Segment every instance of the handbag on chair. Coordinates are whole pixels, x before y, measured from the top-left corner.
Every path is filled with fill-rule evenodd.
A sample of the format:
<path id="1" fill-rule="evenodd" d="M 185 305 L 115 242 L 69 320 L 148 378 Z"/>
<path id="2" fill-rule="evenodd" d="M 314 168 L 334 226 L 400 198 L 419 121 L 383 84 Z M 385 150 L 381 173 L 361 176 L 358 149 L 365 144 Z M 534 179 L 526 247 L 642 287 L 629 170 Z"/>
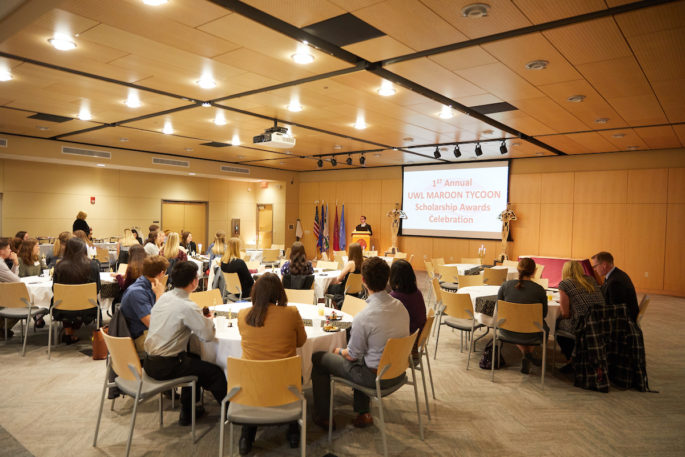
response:
<path id="1" fill-rule="evenodd" d="M 108 350 L 104 338 L 101 333 L 97 330 L 93 330 L 92 339 L 92 356 L 93 360 L 103 360 L 107 358 Z M 103 332 L 108 333 L 108 327 L 102 327 Z"/>

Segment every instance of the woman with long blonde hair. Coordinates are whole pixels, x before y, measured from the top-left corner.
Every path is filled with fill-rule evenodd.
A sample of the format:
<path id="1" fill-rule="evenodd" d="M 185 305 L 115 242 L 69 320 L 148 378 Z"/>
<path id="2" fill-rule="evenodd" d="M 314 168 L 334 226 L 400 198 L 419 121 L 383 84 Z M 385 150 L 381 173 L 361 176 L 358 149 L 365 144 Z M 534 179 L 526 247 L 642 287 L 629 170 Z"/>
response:
<path id="1" fill-rule="evenodd" d="M 50 268 L 54 267 L 58 261 L 62 259 L 66 245 L 67 241 L 73 236 L 71 232 L 65 231 L 60 233 L 57 239 L 55 240 L 52 254 L 47 256 L 47 266 Z"/>
<path id="2" fill-rule="evenodd" d="M 216 257 L 222 258 L 226 250 L 226 233 L 223 231 L 217 231 L 214 240 L 210 245 L 206 254 L 210 256 L 210 265 Z"/>
<path id="3" fill-rule="evenodd" d="M 254 281 L 244 260 L 241 259 L 240 254 L 240 239 L 233 237 L 235 238 L 230 238 L 226 246 L 225 251 L 221 259 L 221 271 L 228 273 L 237 273 L 241 284 L 242 294 L 243 298 L 250 295 Z"/>
<path id="4" fill-rule="evenodd" d="M 166 243 L 163 248 L 162 255 L 170 261 L 187 261 L 187 254 L 180 247 L 180 238 L 178 232 L 169 232 Z"/>
<path id="5" fill-rule="evenodd" d="M 599 287 L 594 278 L 585 272 L 581 264 L 576 261 L 568 261 L 562 267 L 562 280 L 558 285 L 559 290 L 560 316 L 556 324 L 556 328 L 574 334 L 590 310 L 596 307 L 604 306 L 605 301 Z M 572 357 L 574 345 L 573 339 L 555 335 L 562 352 L 566 356 L 567 364 L 561 368 L 562 372 L 572 372 Z"/>

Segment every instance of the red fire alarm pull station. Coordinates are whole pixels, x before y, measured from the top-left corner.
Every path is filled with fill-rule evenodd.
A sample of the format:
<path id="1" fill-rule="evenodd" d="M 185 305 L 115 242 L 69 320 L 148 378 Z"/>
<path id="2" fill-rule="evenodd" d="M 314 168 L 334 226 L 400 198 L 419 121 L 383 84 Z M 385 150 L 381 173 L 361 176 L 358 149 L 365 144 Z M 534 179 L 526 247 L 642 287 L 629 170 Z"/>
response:
<path id="1" fill-rule="evenodd" d="M 90 202 L 91 204 L 95 204 L 95 196 L 91 196 L 90 198 Z"/>

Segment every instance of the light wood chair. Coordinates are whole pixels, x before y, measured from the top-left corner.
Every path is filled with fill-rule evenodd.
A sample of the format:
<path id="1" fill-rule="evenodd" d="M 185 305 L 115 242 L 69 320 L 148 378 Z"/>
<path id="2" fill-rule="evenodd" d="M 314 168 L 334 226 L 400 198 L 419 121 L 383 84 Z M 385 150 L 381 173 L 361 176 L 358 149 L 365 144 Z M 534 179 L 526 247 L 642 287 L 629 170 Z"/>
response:
<path id="1" fill-rule="evenodd" d="M 339 269 L 338 264 L 336 261 L 329 261 L 319 260 L 316 265 L 317 268 L 330 271 L 335 271 Z"/>
<path id="2" fill-rule="evenodd" d="M 548 289 L 549 285 L 549 280 L 546 278 L 537 278 L 533 277 L 532 279 L 531 277 L 531 281 L 536 283 L 543 287 L 544 289 Z"/>
<path id="3" fill-rule="evenodd" d="M 275 249 L 280 251 L 284 249 L 284 244 L 272 244 L 271 247 L 271 249 Z"/>
<path id="4" fill-rule="evenodd" d="M 244 260 L 247 258 L 247 253 L 244 251 L 240 251 L 240 257 L 243 261 Z"/>
<path id="5" fill-rule="evenodd" d="M 101 265 L 101 269 L 105 267 L 105 265 L 108 269 L 110 265 L 110 261 L 109 252 L 106 248 L 101 248 L 103 247 L 96 246 L 96 258 Z"/>
<path id="6" fill-rule="evenodd" d="M 220 289 L 217 288 L 205 291 L 198 292 L 194 292 L 189 294 L 189 298 L 199 306 L 199 308 L 216 306 L 224 303 L 223 302 Z"/>
<path id="7" fill-rule="evenodd" d="M 443 264 L 437 266 L 436 270 L 440 277 L 440 282 L 458 282 L 458 278 L 459 274 L 457 266 L 448 266 Z"/>
<path id="8" fill-rule="evenodd" d="M 230 455 L 233 455 L 233 423 L 257 425 L 286 423 L 297 421 L 300 426 L 300 456 L 306 457 L 306 400 L 302 392 L 301 378 L 302 374 L 300 355 L 288 358 L 272 360 L 248 360 L 229 357 L 227 361 L 227 382 L 228 392 L 221 405 L 219 448 L 219 457 L 223 456 L 224 436 L 225 423 L 229 423 L 229 443 Z"/>
<path id="9" fill-rule="evenodd" d="M 345 295 L 341 310 L 342 311 L 352 316 L 352 317 L 356 316 L 359 312 L 365 308 L 367 304 L 366 301 L 355 297 L 351 295 Z"/>
<path id="10" fill-rule="evenodd" d="M 338 266 L 338 270 L 344 268 L 345 262 L 343 255 L 339 253 L 345 251 L 335 251 L 334 254 L 334 262 L 336 262 Z"/>
<path id="11" fill-rule="evenodd" d="M 462 257 L 461 259 L 461 263 L 464 264 L 470 264 L 481 265 L 482 263 L 481 259 L 479 258 L 468 258 Z"/>
<path id="12" fill-rule="evenodd" d="M 540 278 L 543 276 L 541 276 L 544 269 L 544 265 L 537 264 L 536 267 L 533 278 Z"/>
<path id="13" fill-rule="evenodd" d="M 363 291 L 362 275 L 359 273 L 349 273 L 345 283 L 345 287 L 344 292 L 346 294 L 358 294 Z"/>
<path id="14" fill-rule="evenodd" d="M 483 280 L 483 275 L 458 275 L 458 282 L 459 288 L 467 287 L 478 286 L 484 285 Z"/>
<path id="15" fill-rule="evenodd" d="M 545 371 L 546 365 L 546 345 L 547 335 L 545 335 L 543 324 L 542 303 L 524 304 L 507 302 L 503 300 L 498 300 L 494 313 L 494 331 L 491 370 L 491 381 L 494 381 L 494 361 L 498 360 L 499 354 L 497 351 L 497 340 L 515 344 L 538 345 L 542 345 L 542 362 L 541 385 L 544 386 Z M 519 343 L 516 337 L 508 334 L 504 335 L 500 334 L 500 328 L 512 332 L 533 334 L 542 333 L 539 344 L 531 343 L 527 340 L 523 343 Z"/>
<path id="16" fill-rule="evenodd" d="M 423 441 L 423 425 L 420 412 L 416 376 L 414 366 L 411 362 L 411 352 L 419 330 L 404 338 L 389 338 L 386 344 L 377 369 L 377 376 L 375 382 L 375 388 L 366 387 L 341 377 L 331 376 L 330 381 L 331 388 L 330 393 L 329 425 L 328 442 L 330 447 L 332 440 L 332 436 L 335 390 L 336 384 L 340 383 L 362 392 L 378 402 L 380 425 L 384 453 L 384 457 L 388 456 L 386 429 L 384 421 L 384 412 L 382 398 L 389 395 L 398 390 L 406 383 L 413 384 L 420 436 Z M 397 384 L 387 388 L 382 389 L 380 384 L 381 380 L 393 379 L 404 375 L 403 380 Z M 412 380 L 408 381 L 406 377 L 406 368 L 411 368 Z"/>
<path id="17" fill-rule="evenodd" d="M 163 426 L 163 392 L 179 387 L 191 387 L 193 400 L 195 396 L 197 376 L 188 376 L 160 381 L 149 377 L 142 368 L 133 342 L 130 337 L 113 337 L 101 330 L 100 331 L 103 336 L 109 352 L 106 374 L 101 397 L 99 410 L 93 442 L 93 447 L 96 447 L 102 413 L 107 390 L 112 387 L 118 387 L 121 392 L 132 397 L 134 401 L 127 443 L 126 452 L 127 457 L 130 452 L 138 405 L 142 402 L 159 394 L 159 408 L 160 426 Z M 193 401 L 191 417 L 193 443 L 195 443 L 195 421 L 196 417 L 195 402 Z M 113 382 L 109 381 L 112 370 L 117 375 Z"/>
<path id="18" fill-rule="evenodd" d="M 367 250 L 369 251 L 364 251 L 363 256 L 368 258 L 370 257 L 374 257 L 378 256 L 378 251 L 376 250 Z"/>
<path id="19" fill-rule="evenodd" d="M 420 370 L 422 379 L 427 415 L 428 419 L 431 420 L 429 402 L 427 392 L 426 379 L 424 367 L 424 357 L 430 379 L 433 399 L 436 399 L 427 346 L 428 342 L 435 318 L 435 314 L 432 309 L 427 313 L 426 321 L 418 337 L 417 348 L 419 356 L 418 360 L 413 358 L 412 359 L 414 366 L 414 368 Z"/>
<path id="20" fill-rule="evenodd" d="M 408 253 L 400 252 L 399 251 L 395 253 L 393 257 L 395 259 L 404 259 L 406 260 L 408 255 L 406 254 Z"/>
<path id="21" fill-rule="evenodd" d="M 127 271 L 128 264 L 124 263 L 120 263 L 118 268 L 117 270 L 117 274 L 122 275 L 122 276 L 126 274 L 126 269 Z"/>
<path id="22" fill-rule="evenodd" d="M 78 285 L 54 283 L 53 287 L 54 297 L 53 302 L 49 310 L 51 321 L 49 327 L 48 350 L 48 357 L 50 360 L 51 354 L 52 334 L 53 324 L 55 320 L 53 316 L 54 310 L 79 311 L 84 311 L 95 308 L 96 314 L 96 328 L 100 328 L 100 312 L 97 297 L 97 288 L 96 283 L 76 284 Z"/>
<path id="23" fill-rule="evenodd" d="M 504 260 L 502 263 L 503 266 L 510 267 L 514 267 L 514 268 L 518 267 L 518 261 L 510 260 Z"/>
<path id="24" fill-rule="evenodd" d="M 286 259 L 290 259 L 291 249 L 290 247 L 286 249 L 283 258 Z"/>
<path id="25" fill-rule="evenodd" d="M 289 303 L 301 303 L 313 305 L 315 297 L 314 290 L 312 289 L 285 289 L 286 295 Z"/>
<path id="26" fill-rule="evenodd" d="M 4 318 L 5 341 L 8 341 L 8 319 L 20 319 L 23 337 L 22 352 L 22 357 L 25 356 L 27 337 L 29 329 L 30 319 L 37 314 L 47 312 L 47 308 L 34 306 L 26 285 L 22 282 L 10 283 L 0 282 L 0 318 Z"/>
<path id="27" fill-rule="evenodd" d="M 248 270 L 258 270 L 260 265 L 260 262 L 256 261 L 247 261 L 244 263 L 246 263 Z"/>
<path id="28" fill-rule="evenodd" d="M 436 268 L 440 265 L 444 265 L 445 263 L 444 258 L 432 258 L 431 261 L 432 264 L 434 269 L 438 269 Z"/>
<path id="29" fill-rule="evenodd" d="M 474 316 L 474 308 L 469 293 L 454 293 L 443 290 L 441 292 L 442 306 L 437 315 L 437 327 L 436 346 L 434 356 L 436 360 L 438 347 L 440 331 L 440 326 L 444 325 L 460 331 L 460 352 L 463 352 L 464 337 L 467 335 L 467 343 L 473 340 L 474 331 L 479 328 L 483 327 L 483 324 L 476 322 Z M 469 358 L 471 350 L 471 345 L 469 345 Z"/>
<path id="30" fill-rule="evenodd" d="M 234 302 L 242 300 L 242 288 L 239 277 L 237 273 L 232 273 L 222 272 L 223 274 L 226 286 L 226 292 L 228 295 L 228 300 Z"/>
<path id="31" fill-rule="evenodd" d="M 432 281 L 435 276 L 435 274 L 432 262 L 424 260 L 425 269 L 428 277 L 428 281 L 429 285 L 428 290 L 428 296 L 427 303 L 431 303 L 433 300 L 433 308 L 435 305 L 435 298 L 433 292 Z"/>
<path id="32" fill-rule="evenodd" d="M 637 318 L 637 323 L 639 327 L 649 305 L 650 301 L 650 300 L 649 296 L 645 294 L 639 304 L 639 312 Z"/>
<path id="33" fill-rule="evenodd" d="M 280 255 L 280 249 L 264 249 L 262 252 L 263 256 L 262 259 L 262 263 L 265 264 L 271 264 L 279 261 Z"/>
<path id="34" fill-rule="evenodd" d="M 483 271 L 483 283 L 487 285 L 501 285 L 507 280 L 508 270 L 505 268 L 485 268 Z"/>

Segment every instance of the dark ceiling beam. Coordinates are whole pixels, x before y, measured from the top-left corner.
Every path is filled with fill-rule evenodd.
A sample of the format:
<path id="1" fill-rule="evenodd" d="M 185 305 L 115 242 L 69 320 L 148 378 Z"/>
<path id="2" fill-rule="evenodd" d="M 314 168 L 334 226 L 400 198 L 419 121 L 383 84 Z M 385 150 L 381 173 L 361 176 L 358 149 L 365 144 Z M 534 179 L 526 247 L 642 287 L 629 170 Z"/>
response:
<path id="1" fill-rule="evenodd" d="M 683 0 L 643 0 L 637 2 L 626 4 L 597 11 L 516 29 L 473 39 L 416 52 L 383 60 L 378 62 L 381 66 L 385 66 L 416 59 L 476 46 L 502 40 L 545 31 L 565 26 L 589 21 L 646 8 L 679 1 Z"/>

